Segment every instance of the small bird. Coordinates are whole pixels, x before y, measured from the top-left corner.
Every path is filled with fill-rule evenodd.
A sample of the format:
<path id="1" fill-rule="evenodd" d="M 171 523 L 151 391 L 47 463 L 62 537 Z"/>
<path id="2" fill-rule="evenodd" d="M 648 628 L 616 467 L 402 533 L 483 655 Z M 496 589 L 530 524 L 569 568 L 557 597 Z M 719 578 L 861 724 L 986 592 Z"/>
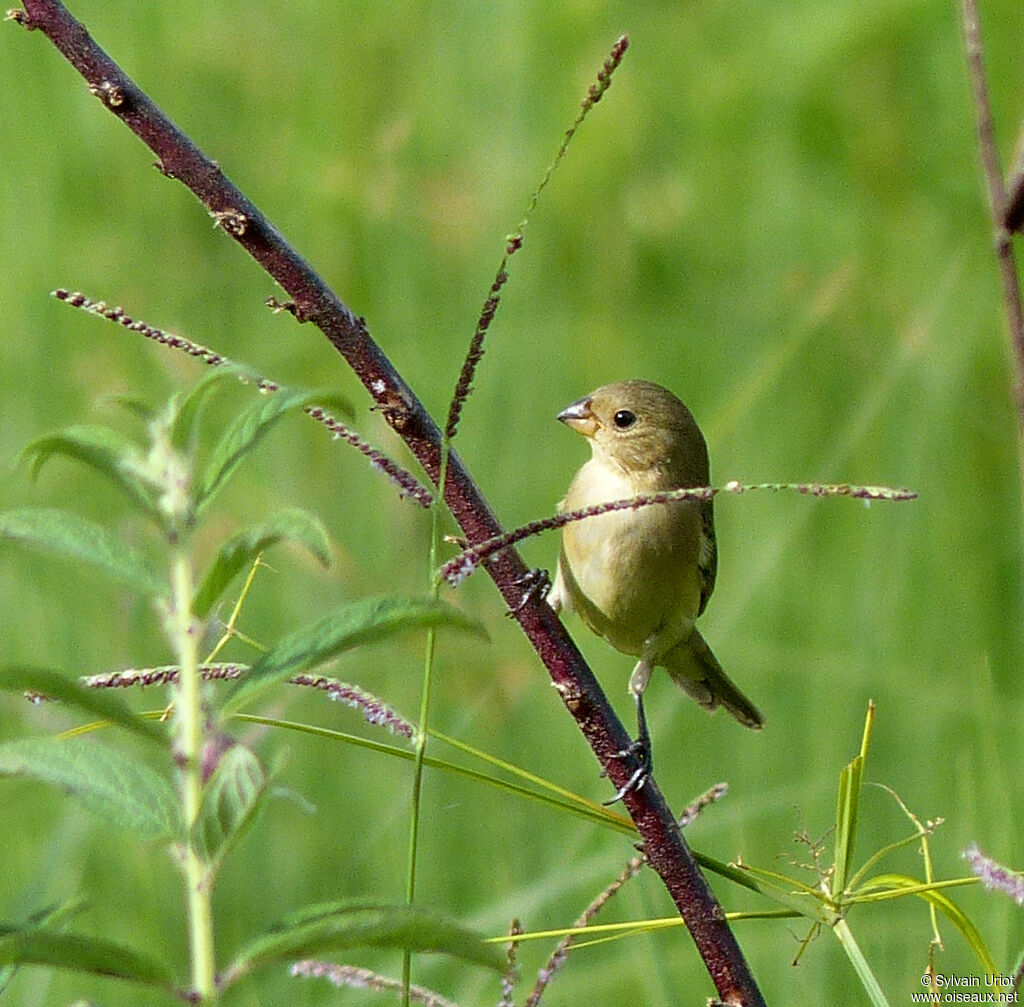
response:
<path id="1" fill-rule="evenodd" d="M 763 715 L 729 679 L 695 625 L 714 588 L 717 567 L 712 498 L 672 502 L 610 512 L 564 525 L 556 575 L 547 599 L 555 611 L 576 611 L 587 626 L 619 651 L 639 658 L 628 684 L 637 708 L 638 739 L 622 756 L 637 754 L 640 766 L 611 803 L 644 784 L 652 769 L 650 745 L 642 699 L 655 665 L 663 667 L 684 691 L 710 712 L 721 704 L 743 725 L 756 729 L 763 727 Z M 649 381 L 631 380 L 605 385 L 567 407 L 556 417 L 589 439 L 593 455 L 576 474 L 559 509 L 560 513 L 642 494 L 709 485 L 709 465 L 706 442 L 689 409 L 670 391 Z"/>

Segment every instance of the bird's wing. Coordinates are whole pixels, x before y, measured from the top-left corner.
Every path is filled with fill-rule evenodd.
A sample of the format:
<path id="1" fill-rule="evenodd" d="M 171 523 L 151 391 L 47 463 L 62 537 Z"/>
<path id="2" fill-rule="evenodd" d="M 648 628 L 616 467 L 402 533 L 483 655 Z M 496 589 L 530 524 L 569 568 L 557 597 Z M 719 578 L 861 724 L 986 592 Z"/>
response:
<path id="1" fill-rule="evenodd" d="M 717 572 L 717 548 L 713 520 L 713 505 L 711 500 L 701 502 L 701 523 L 700 540 L 698 552 L 698 565 L 701 581 L 701 594 L 698 615 L 702 614 L 713 591 Z"/>

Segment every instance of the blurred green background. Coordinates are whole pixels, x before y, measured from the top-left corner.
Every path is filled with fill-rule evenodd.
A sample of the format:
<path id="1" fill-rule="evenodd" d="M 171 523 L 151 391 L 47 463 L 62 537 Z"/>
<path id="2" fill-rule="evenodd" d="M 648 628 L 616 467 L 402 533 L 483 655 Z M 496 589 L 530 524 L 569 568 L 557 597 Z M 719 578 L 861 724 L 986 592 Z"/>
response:
<path id="1" fill-rule="evenodd" d="M 769 717 L 759 737 L 704 714 L 659 675 L 649 693 L 659 783 L 677 807 L 720 779 L 730 796 L 690 830 L 690 842 L 713 857 L 774 867 L 809 859 L 793 833 L 823 838 L 833 820 L 837 772 L 856 753 L 868 698 L 879 703 L 867 778 L 892 786 L 921 818 L 945 818 L 932 846 L 940 877 L 964 874 L 960 851 L 972 840 L 1009 865 L 1024 865 L 1020 823 L 1021 512 L 1012 381 L 954 2 L 741 4 L 646 2 L 369 3 L 77 2 L 72 8 L 115 59 L 246 191 L 357 313 L 428 406 L 441 417 L 504 244 L 617 34 L 628 30 L 632 45 L 608 95 L 589 118 L 530 221 L 456 445 L 507 527 L 550 513 L 587 449 L 552 418 L 568 402 L 605 381 L 633 375 L 667 383 L 691 406 L 708 436 L 715 480 L 842 480 L 913 486 L 921 499 L 900 506 L 766 494 L 719 500 L 719 584 L 702 626 L 722 663 Z M 262 299 L 279 291 L 89 92 L 44 37 L 7 25 L 1 33 L 0 340 L 5 466 L 32 437 L 77 422 L 123 421 L 104 399 L 124 393 L 160 401 L 197 378 L 200 365 L 53 301 L 52 287 L 74 288 L 213 347 L 280 381 L 337 389 L 357 404 L 359 430 L 406 462 L 404 451 L 319 331 L 266 311 Z M 351 895 L 402 900 L 410 783 L 407 764 L 300 736 L 247 735 L 265 757 L 288 753 L 281 782 L 315 805 L 276 801 L 231 860 L 215 897 L 222 960 L 255 928 L 310 900 Z M 290 504 L 318 513 L 333 535 L 336 562 L 327 573 L 288 549 L 272 554 L 243 615 L 242 628 L 266 643 L 346 598 L 427 592 L 428 520 L 354 453 L 299 415 L 283 424 L 223 497 L 204 540 Z M 498 934 L 516 914 L 528 930 L 566 926 L 634 852 L 622 837 L 456 778 L 426 775 L 420 901 Z M 185 966 L 179 878 L 163 851 L 124 843 L 59 794 L 10 779 L 0 782 L 0 918 L 84 893 L 79 929 L 145 944 Z M 608 796 L 595 762 L 489 582 L 478 574 L 450 598 L 486 623 L 493 643 L 442 639 L 433 725 L 593 798 Z M 148 610 L 90 573 L 0 547 L 0 661 L 45 663 L 75 676 L 167 661 L 167 648 Z M 679 930 L 582 949 L 547 993 L 547 1004 L 699 1003 L 713 991 L 687 935 Z M 867 1002 L 836 942 L 821 935 L 794 969 L 802 925 L 742 922 L 735 929 L 769 1003 Z M 925 903 L 904 902 L 857 911 L 850 924 L 894 1003 L 918 990 L 930 935 Z M 141 539 L 144 528 L 94 476 L 58 461 L 32 485 L 24 469 L 7 468 L 0 506 L 68 504 Z M 1024 108 L 1024 6 L 996 0 L 982 9 L 996 118 L 1006 158 Z M 414 715 L 419 703 L 421 638 L 351 653 L 334 670 Z M 26 969 L 7 992 L 9 1004 L 140 1003 L 139 990 Z M 1024 916 L 1005 897 L 970 889 L 957 895 L 1008 972 L 1024 944 Z M 287 978 L 281 970 L 260 975 L 232 993 L 230 1004 L 377 1003 L 380 997 Z M 466 1005 L 497 1002 L 493 978 L 443 960 L 417 959 L 416 978 Z M 889 796 L 874 788 L 865 797 L 860 858 L 911 828 Z M 623 891 L 605 920 L 671 916 L 672 904 L 650 872 Z M 624 717 L 631 660 L 570 625 Z M 66 727 L 65 714 L 0 697 L 0 736 L 7 739 Z M 371 735 L 356 712 L 285 692 L 273 712 Z M 978 971 L 961 937 L 947 924 L 941 972 Z M 552 567 L 558 542 L 552 534 L 524 546 L 528 563 Z M 714 881 L 727 909 L 768 908 L 747 893 Z M 397 974 L 395 955 L 353 954 L 345 960 Z M 528 982 L 549 950 L 537 943 L 521 951 Z M 921 857 L 909 847 L 888 866 L 920 875 Z M 160 706 L 159 692 L 132 699 L 141 710 Z"/>

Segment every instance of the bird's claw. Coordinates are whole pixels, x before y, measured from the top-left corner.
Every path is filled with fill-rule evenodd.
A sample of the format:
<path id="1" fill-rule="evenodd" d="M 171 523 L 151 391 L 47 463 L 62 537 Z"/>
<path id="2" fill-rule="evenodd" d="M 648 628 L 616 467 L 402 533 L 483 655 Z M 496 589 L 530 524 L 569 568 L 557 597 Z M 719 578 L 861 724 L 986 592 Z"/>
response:
<path id="1" fill-rule="evenodd" d="M 543 601 L 551 590 L 552 582 L 547 570 L 538 568 L 529 570 L 526 574 L 514 583 L 523 589 L 523 593 L 517 605 L 505 613 L 508 618 L 513 617 L 532 601 L 538 600 Z"/>
<path id="2" fill-rule="evenodd" d="M 640 791 L 653 772 L 653 759 L 650 739 L 643 702 L 642 690 L 634 693 L 638 725 L 638 737 L 628 747 L 613 754 L 613 758 L 622 759 L 636 758 L 638 764 L 629 778 L 609 801 L 603 802 L 606 807 L 621 800 L 628 794 Z"/>
<path id="3" fill-rule="evenodd" d="M 613 754 L 612 758 L 625 759 L 636 757 L 638 764 L 628 779 L 618 790 L 612 798 L 602 803 L 605 807 L 612 805 L 622 800 L 627 794 L 641 790 L 651 775 L 653 769 L 649 741 L 639 737 L 626 748 Z"/>

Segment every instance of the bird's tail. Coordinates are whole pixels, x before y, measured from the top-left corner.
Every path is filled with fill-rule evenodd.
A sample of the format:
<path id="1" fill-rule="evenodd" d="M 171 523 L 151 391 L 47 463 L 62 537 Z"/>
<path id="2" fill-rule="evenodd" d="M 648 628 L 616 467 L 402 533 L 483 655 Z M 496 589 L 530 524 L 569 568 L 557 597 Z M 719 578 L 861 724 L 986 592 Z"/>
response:
<path id="1" fill-rule="evenodd" d="M 765 720 L 757 708 L 727 676 L 712 651 L 699 632 L 695 628 L 690 638 L 680 643 L 658 662 L 665 667 L 676 684 L 705 709 L 713 712 L 720 704 L 739 722 L 753 729 L 761 729 Z"/>

